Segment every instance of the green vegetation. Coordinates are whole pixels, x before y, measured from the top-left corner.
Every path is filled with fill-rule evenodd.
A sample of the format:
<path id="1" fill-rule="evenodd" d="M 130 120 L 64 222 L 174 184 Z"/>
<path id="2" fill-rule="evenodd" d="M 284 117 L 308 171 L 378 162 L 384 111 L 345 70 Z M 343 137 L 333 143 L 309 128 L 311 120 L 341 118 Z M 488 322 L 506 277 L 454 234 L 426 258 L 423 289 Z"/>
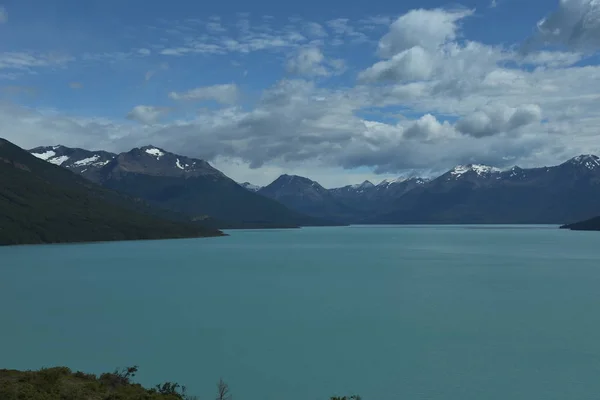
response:
<path id="1" fill-rule="evenodd" d="M 45 243 L 159 239 L 193 237 L 216 236 L 223 235 L 218 230 L 187 221 L 170 220 L 165 218 L 144 203 L 102 188 L 67 170 L 38 159 L 8 141 L 0 139 L 0 245 Z"/>
<path id="2" fill-rule="evenodd" d="M 0 399 L 5 400 L 148 400 L 200 400 L 195 396 L 188 395 L 186 387 L 172 382 L 166 382 L 149 389 L 142 386 L 132 381 L 139 368 L 135 366 L 127 368 L 118 369 L 111 373 L 105 373 L 98 376 L 81 372 L 73 372 L 67 367 L 46 368 L 36 371 L 0 370 Z M 217 385 L 216 400 L 233 400 L 228 384 L 221 379 Z M 330 397 L 330 400 L 362 400 L 359 396 Z"/>
<path id="3" fill-rule="evenodd" d="M 131 378 L 135 377 L 136 367 L 129 368 L 111 373 L 106 373 L 99 376 L 78 372 L 73 373 L 68 367 L 57 367 L 35 371 L 0 370 L 0 399 L 5 400 L 143 400 L 187 400 L 192 398 L 186 396 L 185 391 L 175 384 L 170 384 L 157 385 L 157 388 L 147 389 L 138 384 L 132 383 Z M 165 390 L 161 390 L 164 386 Z"/>

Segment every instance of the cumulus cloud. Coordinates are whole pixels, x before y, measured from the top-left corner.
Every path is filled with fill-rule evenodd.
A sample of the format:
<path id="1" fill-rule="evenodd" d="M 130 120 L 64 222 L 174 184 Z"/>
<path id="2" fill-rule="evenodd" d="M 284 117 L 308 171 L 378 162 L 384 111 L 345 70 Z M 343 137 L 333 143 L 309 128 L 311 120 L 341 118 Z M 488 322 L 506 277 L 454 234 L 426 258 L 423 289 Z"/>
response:
<path id="1" fill-rule="evenodd" d="M 502 50 L 471 41 L 457 42 L 460 35 L 460 20 L 472 15 L 473 11 L 464 9 L 456 10 L 435 9 L 431 10 L 418 9 L 410 11 L 392 23 L 387 34 L 382 37 L 378 45 L 378 54 L 385 59 L 376 63 L 359 74 L 359 80 L 363 82 L 372 82 L 393 81 L 400 82 L 424 80 L 436 80 L 440 90 L 463 91 L 472 89 L 463 86 L 465 79 L 471 80 L 477 77 L 481 78 L 485 70 L 489 71 L 490 67 L 495 67 L 498 62 L 509 57 Z"/>
<path id="2" fill-rule="evenodd" d="M 430 140 L 434 140 L 445 136 L 448 137 L 453 136 L 454 131 L 450 124 L 446 121 L 442 123 L 434 116 L 430 114 L 426 114 L 414 122 L 404 130 L 403 135 L 405 138 L 423 140 L 423 141 Z"/>
<path id="3" fill-rule="evenodd" d="M 567 67 L 577 63 L 584 58 L 583 54 L 579 52 L 544 51 L 528 52 L 523 58 L 516 60 L 519 62 L 525 64 L 530 64 L 536 66 L 544 66 L 553 68 L 562 67 Z"/>
<path id="4" fill-rule="evenodd" d="M 379 62 L 359 74 L 359 79 L 365 82 L 390 81 L 401 81 L 422 80 L 430 77 L 433 71 L 433 58 L 426 50 L 419 46 L 415 46 L 393 56 L 391 59 Z"/>
<path id="5" fill-rule="evenodd" d="M 205 108 L 191 114 L 186 107 L 136 106 L 127 116 L 141 124 L 132 124 L 122 120 L 92 119 L 38 111 L 0 102 L 0 130 L 19 144 L 31 147 L 54 143 L 119 151 L 151 143 L 178 153 L 246 168 L 261 168 L 248 174 L 259 176 L 260 172 L 309 171 L 318 180 L 317 170 L 335 171 L 372 169 L 378 173 L 395 174 L 406 170 L 439 171 L 470 162 L 486 163 L 500 167 L 516 163 L 522 166 L 551 165 L 578 154 L 599 152 L 598 131 L 600 124 L 600 66 L 594 63 L 577 64 L 590 53 L 587 49 L 557 49 L 549 47 L 523 54 L 515 51 L 516 46 L 491 46 L 462 37 L 461 23 L 472 10 L 413 10 L 390 23 L 386 34 L 383 23 L 337 19 L 321 26 L 329 36 L 321 36 L 316 26 L 301 20 L 290 21 L 290 26 L 280 30 L 266 23 L 261 32 L 247 17 L 237 30 L 228 25 L 228 31 L 240 34 L 226 36 L 214 31 L 211 36 L 191 35 L 180 43 L 175 36 L 169 47 L 147 44 L 158 59 L 161 51 L 185 56 L 202 53 L 219 54 L 270 50 L 279 64 L 283 54 L 289 54 L 285 68 L 304 79 L 285 79 L 265 87 L 241 106 L 236 106 L 240 90 L 235 84 L 208 86 L 168 94 L 171 99 L 179 101 L 215 101 L 225 106 Z M 344 62 L 325 57 L 344 48 L 332 48 L 338 42 L 348 46 L 368 28 L 374 48 L 379 38 L 379 54 L 382 58 L 358 74 L 359 84 L 323 85 L 317 78 L 330 75 L 345 68 Z M 11 54 L 3 53 L 0 57 L 1 72 L 31 71 L 56 65 L 42 55 L 29 53 Z M 138 46 L 127 55 L 141 62 Z M 356 53 L 350 60 L 363 56 L 361 48 L 353 48 Z M 146 67 L 138 72 L 143 77 Z"/>
<path id="6" fill-rule="evenodd" d="M 169 109 L 164 107 L 158 107 L 143 105 L 138 105 L 133 108 L 127 115 L 127 119 L 133 120 L 148 125 L 156 123 L 160 118 L 168 113 Z"/>
<path id="7" fill-rule="evenodd" d="M 6 23 L 8 20 L 8 13 L 4 6 L 0 6 L 0 24 Z"/>
<path id="8" fill-rule="evenodd" d="M 456 38 L 459 27 L 458 22 L 464 18 L 473 14 L 472 10 L 417 9 L 409 12 L 401 16 L 391 25 L 388 33 L 380 40 L 378 50 L 380 56 L 388 58 L 416 46 L 427 49 L 436 48 L 441 45 Z"/>
<path id="9" fill-rule="evenodd" d="M 294 57 L 288 60 L 287 67 L 288 72 L 301 75 L 312 76 L 325 76 L 329 74 L 328 70 L 322 63 L 324 62 L 325 58 L 320 49 L 316 47 L 314 47 L 300 49 Z"/>
<path id="10" fill-rule="evenodd" d="M 174 100 L 197 101 L 207 101 L 211 100 L 221 104 L 235 104 L 239 96 L 239 90 L 237 84 L 222 84 L 196 88 L 185 92 L 170 92 L 168 97 Z"/>
<path id="11" fill-rule="evenodd" d="M 574 49 L 581 50 L 596 51 L 600 50 L 600 1 L 596 0 L 560 0 L 558 9 L 538 22 L 537 27 L 537 32 L 533 40 L 533 44 L 537 43 L 544 44 L 562 44 Z"/>
<path id="12" fill-rule="evenodd" d="M 318 47 L 306 47 L 301 49 L 288 59 L 286 67 L 288 72 L 294 74 L 312 77 L 321 76 L 327 76 L 344 71 L 345 65 L 344 61 L 338 59 L 328 60 Z"/>
<path id="13" fill-rule="evenodd" d="M 527 104 L 516 107 L 496 106 L 485 107 L 470 114 L 457 122 L 456 129 L 464 134 L 479 138 L 513 131 L 520 128 L 540 121 L 542 117 L 542 110 L 538 105 L 532 104 Z"/>

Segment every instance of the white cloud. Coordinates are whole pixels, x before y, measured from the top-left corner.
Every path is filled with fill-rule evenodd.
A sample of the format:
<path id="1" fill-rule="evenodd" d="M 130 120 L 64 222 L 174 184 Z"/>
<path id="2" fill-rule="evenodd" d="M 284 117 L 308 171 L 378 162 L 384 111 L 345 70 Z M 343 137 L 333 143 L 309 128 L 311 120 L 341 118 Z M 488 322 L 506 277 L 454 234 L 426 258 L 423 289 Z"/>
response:
<path id="1" fill-rule="evenodd" d="M 221 104 L 235 104 L 239 96 L 239 90 L 236 84 L 222 84 L 196 88 L 185 92 L 173 92 L 169 93 L 169 97 L 174 100 L 201 101 L 213 100 Z"/>
<path id="2" fill-rule="evenodd" d="M 403 136 L 408 139 L 416 139 L 424 141 L 437 139 L 445 137 L 450 137 L 454 136 L 454 130 L 451 125 L 447 122 L 440 123 L 434 115 L 427 114 L 414 122 L 403 131 Z"/>
<path id="3" fill-rule="evenodd" d="M 74 60 L 74 58 L 65 54 L 55 53 L 44 53 L 22 52 L 5 52 L 0 54 L 0 70 L 4 69 L 22 71 L 31 71 L 36 68 L 45 67 L 62 67 Z"/>
<path id="4" fill-rule="evenodd" d="M 1 6 L 0 7 L 0 24 L 6 23 L 8 20 L 8 13 L 5 7 Z"/>
<path id="5" fill-rule="evenodd" d="M 127 115 L 127 119 L 133 120 L 147 125 L 153 124 L 157 122 L 160 118 L 168 113 L 169 109 L 164 107 L 157 107 L 145 105 L 138 105 L 133 108 Z"/>
<path id="6" fill-rule="evenodd" d="M 378 51 L 381 57 L 388 58 L 416 46 L 427 49 L 434 49 L 443 44 L 453 40 L 457 37 L 457 32 L 459 28 L 458 22 L 462 19 L 473 14 L 473 10 L 454 10 L 434 9 L 432 10 L 420 9 L 410 11 L 401 16 L 391 25 L 388 33 L 380 40 Z"/>
<path id="7" fill-rule="evenodd" d="M 457 122 L 456 126 L 457 130 L 467 135 L 479 138 L 505 132 L 510 132 L 525 126 L 541 121 L 542 115 L 542 110 L 538 105 L 532 104 L 528 104 L 513 108 L 504 106 L 488 106 L 474 112 Z"/>
<path id="8" fill-rule="evenodd" d="M 207 30 L 212 33 L 221 33 L 228 32 L 226 28 L 222 26 L 221 22 L 216 20 L 211 20 L 213 21 L 209 21 L 206 25 Z"/>
<path id="9" fill-rule="evenodd" d="M 325 58 L 320 49 L 316 47 L 312 47 L 300 49 L 294 57 L 288 60 L 287 67 L 288 72 L 301 75 L 312 76 L 324 76 L 328 75 L 328 70 L 321 64 L 324 62 Z"/>
<path id="10" fill-rule="evenodd" d="M 339 59 L 327 60 L 319 48 L 315 47 L 306 47 L 298 50 L 298 52 L 288 59 L 287 66 L 287 71 L 291 73 L 310 77 L 323 76 L 328 76 L 337 73 L 343 72 L 345 68 L 345 62 Z"/>
<path id="11" fill-rule="evenodd" d="M 432 58 L 426 50 L 419 46 L 415 46 L 400 53 L 393 56 L 391 59 L 379 62 L 359 74 L 360 81 L 372 82 L 390 80 L 395 81 L 403 81 L 422 80 L 431 76 L 434 67 Z"/>
<path id="12" fill-rule="evenodd" d="M 196 110 L 193 114 L 181 103 L 172 109 L 147 105 L 133 107 L 127 118 L 141 122 L 135 125 L 121 119 L 83 118 L 0 103 L 0 130 L 19 145 L 32 146 L 54 143 L 119 151 L 151 143 L 179 153 L 212 160 L 233 176 L 243 168 L 245 180 L 260 184 L 281 172 L 303 173 L 332 185 L 350 183 L 357 168 L 398 175 L 406 169 L 441 171 L 461 163 L 478 162 L 501 166 L 514 163 L 524 166 L 551 165 L 580 153 L 599 153 L 598 130 L 600 123 L 600 67 L 596 62 L 579 63 L 589 55 L 593 38 L 583 35 L 588 46 L 558 51 L 552 46 L 521 54 L 515 50 L 518 44 L 493 46 L 464 38 L 461 23 L 471 10 L 413 10 L 394 20 L 386 32 L 385 17 L 357 21 L 339 19 L 320 24 L 293 18 L 284 28 L 275 24 L 272 19 L 261 18 L 259 27 L 247 16 L 238 27 L 217 20 L 228 32 L 218 32 L 203 21 L 181 26 L 162 44 L 145 44 L 124 52 L 93 54 L 78 59 L 113 65 L 116 60 L 133 61 L 139 75 L 150 79 L 165 54 L 190 58 L 176 61 L 193 65 L 202 53 L 218 63 L 217 55 L 241 53 L 240 57 L 223 57 L 226 67 L 233 60 L 245 63 L 245 54 L 262 50 L 261 59 L 271 67 L 286 59 L 288 71 L 308 79 L 285 80 L 263 86 L 238 107 L 239 89 L 235 84 L 208 86 L 169 94 L 170 99 L 182 101 L 217 101 L 225 107 Z M 0 72 L 18 79 L 18 75 L 73 64 L 47 55 L 25 52 L 0 54 Z M 363 53 L 368 45 L 350 47 L 353 42 L 364 40 L 377 47 L 383 59 L 371 61 L 358 76 L 358 84 L 345 80 L 342 85 L 331 79 L 325 86 L 318 78 L 358 67 L 327 57 L 345 51 L 353 52 L 348 61 L 370 62 L 373 51 Z M 324 29 L 329 36 L 322 36 L 316 25 Z M 250 62 L 242 69 L 253 68 Z"/>
<path id="13" fill-rule="evenodd" d="M 567 67 L 577 63 L 585 57 L 582 53 L 574 52 L 548 51 L 529 52 L 519 61 L 525 64 L 531 64 L 537 66 L 545 66 L 554 68 L 561 67 Z"/>
<path id="14" fill-rule="evenodd" d="M 538 30 L 536 35 L 533 39 L 534 43 L 549 44 L 563 44 L 571 48 L 579 50 L 587 50 L 596 51 L 600 50 L 600 1 L 596 0 L 560 0 L 558 9 L 554 12 L 538 22 L 537 26 Z"/>

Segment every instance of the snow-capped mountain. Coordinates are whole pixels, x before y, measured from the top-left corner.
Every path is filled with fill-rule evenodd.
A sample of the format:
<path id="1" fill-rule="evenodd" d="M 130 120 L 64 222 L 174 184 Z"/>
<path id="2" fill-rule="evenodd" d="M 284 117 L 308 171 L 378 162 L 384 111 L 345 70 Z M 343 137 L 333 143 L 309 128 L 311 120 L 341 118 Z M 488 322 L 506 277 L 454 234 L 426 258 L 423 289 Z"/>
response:
<path id="1" fill-rule="evenodd" d="M 590 171 L 594 171 L 600 168 L 600 157 L 593 155 L 581 155 L 573 158 L 564 164 L 568 164 L 579 167 L 584 167 Z"/>
<path id="2" fill-rule="evenodd" d="M 95 175 L 97 171 L 112 161 L 116 156 L 116 154 L 104 151 L 93 151 L 77 148 L 71 148 L 60 145 L 55 146 L 39 147 L 29 150 L 32 155 L 56 165 L 58 165 L 78 173 L 91 180 L 96 180 Z"/>
<path id="3" fill-rule="evenodd" d="M 240 186 L 252 192 L 257 192 L 263 187 L 256 185 L 252 184 L 248 182 L 242 182 L 244 183 L 240 183 Z"/>
<path id="4" fill-rule="evenodd" d="M 408 192 L 397 201 L 392 209 L 368 220 L 372 223 L 539 223 L 560 224 L 578 221 L 600 214 L 600 159 L 592 155 L 580 155 L 556 166 L 524 169 L 516 166 L 505 170 L 475 164 L 456 167 L 428 183 Z"/>
<path id="5" fill-rule="evenodd" d="M 455 167 L 451 170 L 445 174 L 447 180 L 453 180 L 469 177 L 489 178 L 496 174 L 498 174 L 502 171 L 500 169 L 492 167 L 486 165 L 476 164 L 470 164 L 466 165 L 460 165 Z"/>
<path id="6" fill-rule="evenodd" d="M 153 145 L 147 145 L 116 155 L 111 153 L 67 148 L 63 146 L 41 147 L 29 151 L 37 157 L 77 172 L 89 179 L 106 187 L 146 201 L 154 205 L 182 214 L 205 220 L 208 215 L 215 226 L 223 228 L 248 227 L 292 227 L 296 226 L 325 225 L 330 223 L 290 210 L 280 203 L 248 191 L 203 160 L 172 153 Z"/>
<path id="7" fill-rule="evenodd" d="M 554 167 L 522 168 L 517 166 L 504 170 L 480 164 L 458 165 L 435 179 L 413 178 L 399 178 L 374 184 L 369 181 L 328 190 L 315 181 L 295 175 L 282 175 L 268 186 L 260 188 L 248 183 L 237 184 L 205 161 L 175 154 L 155 146 L 145 146 L 117 155 L 103 151 L 89 151 L 58 146 L 36 148 L 29 151 L 36 157 L 72 170 L 107 187 L 141 198 L 173 210 L 192 215 L 208 215 L 225 220 L 230 219 L 252 224 L 285 221 L 290 224 L 307 225 L 324 223 L 301 214 L 344 223 L 568 223 L 600 215 L 600 158 L 594 155 L 580 155 Z"/>
<path id="8" fill-rule="evenodd" d="M 117 156 L 103 169 L 104 179 L 108 179 L 108 175 L 118 175 L 122 173 L 130 174 L 135 173 L 146 175 L 168 177 L 179 177 L 186 178 L 202 176 L 212 176 L 221 178 L 225 177 L 221 172 L 214 168 L 206 161 L 175 154 L 152 145 L 132 149 L 128 152 L 122 153 Z"/>
<path id="9" fill-rule="evenodd" d="M 366 181 L 361 184 L 332 189 L 330 191 L 337 200 L 350 207 L 360 211 L 361 218 L 366 215 L 370 215 L 391 206 L 393 202 L 407 192 L 426 183 L 427 179 L 414 177 L 400 177 L 402 178 L 384 180 L 376 185 Z"/>

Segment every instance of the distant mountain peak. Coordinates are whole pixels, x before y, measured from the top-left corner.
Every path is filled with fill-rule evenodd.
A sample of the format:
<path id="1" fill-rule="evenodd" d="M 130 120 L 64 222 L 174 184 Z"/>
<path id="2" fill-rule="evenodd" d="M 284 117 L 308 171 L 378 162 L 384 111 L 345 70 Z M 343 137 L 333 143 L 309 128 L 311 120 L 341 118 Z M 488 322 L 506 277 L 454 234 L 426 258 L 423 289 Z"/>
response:
<path id="1" fill-rule="evenodd" d="M 260 189 L 261 193 L 302 193 L 314 192 L 323 193 L 327 192 L 327 189 L 323 188 L 319 183 L 308 178 L 296 175 L 283 174 L 270 184 Z"/>
<path id="2" fill-rule="evenodd" d="M 156 157 L 157 160 L 161 160 L 159 159 L 164 156 L 167 152 L 155 146 L 151 145 L 146 145 L 148 146 L 141 147 L 140 150 L 151 156 Z"/>
<path id="3" fill-rule="evenodd" d="M 277 178 L 274 183 L 277 182 L 281 184 L 298 184 L 313 185 L 318 185 L 318 183 L 308 178 L 296 175 L 284 174 Z"/>
<path id="4" fill-rule="evenodd" d="M 365 181 L 359 184 L 352 185 L 352 188 L 357 189 L 367 189 L 375 187 L 375 185 L 371 182 L 367 180 L 365 180 Z"/>
<path id="5" fill-rule="evenodd" d="M 452 177 L 458 178 L 470 172 L 473 172 L 479 176 L 486 176 L 493 173 L 498 173 L 502 171 L 497 168 L 485 165 L 479 164 L 468 164 L 466 165 L 460 165 L 455 167 L 449 172 Z"/>
<path id="6" fill-rule="evenodd" d="M 377 186 L 388 186 L 392 184 L 405 182 L 406 181 L 409 179 L 404 177 L 398 177 L 400 178 L 390 179 L 385 179 L 378 184 Z"/>
<path id="7" fill-rule="evenodd" d="M 241 184 L 239 185 L 250 191 L 255 192 L 259 191 L 262 187 L 257 185 L 252 184 L 248 182 L 239 183 Z"/>
<path id="8" fill-rule="evenodd" d="M 103 151 L 92 151 L 76 148 L 71 148 L 61 145 L 39 147 L 29 150 L 32 155 L 38 158 L 53 164 L 73 169 L 88 167 L 101 167 L 107 164 L 116 155 Z"/>
<path id="9" fill-rule="evenodd" d="M 600 167 L 600 159 L 598 156 L 589 154 L 584 154 L 575 157 L 565 163 L 567 164 L 576 165 L 585 167 L 590 170 L 594 170 Z"/>

